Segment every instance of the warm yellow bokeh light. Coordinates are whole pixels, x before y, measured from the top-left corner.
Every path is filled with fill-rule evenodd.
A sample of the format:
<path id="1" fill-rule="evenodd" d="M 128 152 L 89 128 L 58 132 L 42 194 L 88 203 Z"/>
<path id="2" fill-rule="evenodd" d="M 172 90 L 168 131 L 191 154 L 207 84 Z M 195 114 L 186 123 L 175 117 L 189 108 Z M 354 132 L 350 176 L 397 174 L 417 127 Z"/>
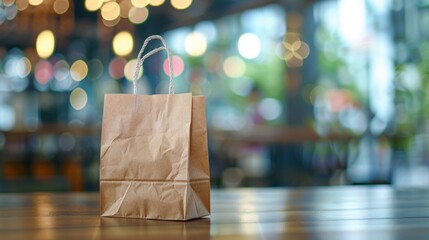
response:
<path id="1" fill-rule="evenodd" d="M 149 0 L 131 0 L 131 2 L 134 7 L 141 8 L 145 7 L 149 4 Z"/>
<path id="2" fill-rule="evenodd" d="M 165 1 L 166 0 L 150 0 L 149 4 L 152 6 L 158 6 L 162 5 Z"/>
<path id="3" fill-rule="evenodd" d="M 192 0 L 171 0 L 171 5 L 175 8 L 181 10 L 188 8 L 192 3 Z"/>
<path id="4" fill-rule="evenodd" d="M 29 0 L 29 4 L 35 6 L 37 6 L 43 3 L 43 0 Z"/>
<path id="5" fill-rule="evenodd" d="M 291 44 L 288 42 L 284 42 L 283 45 L 285 49 L 284 55 L 285 61 L 289 61 L 295 58 L 299 60 L 303 60 L 309 56 L 310 52 L 309 46 L 304 42 L 300 40 L 297 40 Z"/>
<path id="6" fill-rule="evenodd" d="M 118 18 L 120 14 L 120 7 L 118 3 L 112 1 L 104 4 L 101 8 L 101 15 L 105 20 L 112 21 Z"/>
<path id="7" fill-rule="evenodd" d="M 147 8 L 137 8 L 133 6 L 133 7 L 130 8 L 129 15 L 128 14 L 130 22 L 137 24 L 143 23 L 148 18 L 149 12 Z"/>
<path id="8" fill-rule="evenodd" d="M 189 34 L 188 34 L 186 38 L 185 39 L 185 50 L 189 55 L 194 56 L 200 56 L 204 54 L 207 48 L 207 41 L 206 37 L 202 34 L 197 32 L 193 32 Z"/>
<path id="9" fill-rule="evenodd" d="M 127 80 L 132 81 L 133 81 L 135 70 L 137 62 L 137 60 L 135 59 L 131 59 L 133 60 L 128 61 L 125 66 L 124 69 L 124 75 Z M 137 79 L 140 79 L 143 74 L 143 67 L 140 67 L 139 75 L 138 75 Z"/>
<path id="10" fill-rule="evenodd" d="M 233 78 L 238 78 L 243 76 L 246 70 L 246 66 L 244 61 L 240 58 L 235 56 L 231 56 L 226 59 L 223 64 L 223 68 L 224 72 L 228 77 Z"/>
<path id="11" fill-rule="evenodd" d="M 55 0 L 54 4 L 53 5 L 54 11 L 58 14 L 62 14 L 66 12 L 69 8 L 69 1 L 67 0 Z"/>
<path id="12" fill-rule="evenodd" d="M 89 11 L 96 11 L 101 8 L 102 4 L 103 4 L 103 0 L 85 0 L 85 8 Z"/>
<path id="13" fill-rule="evenodd" d="M 80 88 L 77 88 L 73 90 L 70 95 L 70 103 L 72 107 L 76 110 L 80 110 L 84 108 L 87 104 L 88 98 L 87 94 L 84 89 Z"/>
<path id="14" fill-rule="evenodd" d="M 36 40 L 36 50 L 38 54 L 41 58 L 47 58 L 51 56 L 54 51 L 55 47 L 55 38 L 53 32 L 49 30 L 45 30 L 40 33 L 39 34 Z"/>
<path id="15" fill-rule="evenodd" d="M 76 81 L 81 81 L 87 76 L 88 72 L 88 67 L 86 63 L 82 60 L 77 60 L 71 65 L 70 72 L 72 79 Z"/>
<path id="16" fill-rule="evenodd" d="M 117 56 L 125 56 L 129 54 L 130 54 L 133 49 L 134 45 L 134 41 L 132 36 L 129 32 L 125 31 L 122 31 L 115 35 L 113 39 L 113 44 L 112 42 L 113 50 Z"/>

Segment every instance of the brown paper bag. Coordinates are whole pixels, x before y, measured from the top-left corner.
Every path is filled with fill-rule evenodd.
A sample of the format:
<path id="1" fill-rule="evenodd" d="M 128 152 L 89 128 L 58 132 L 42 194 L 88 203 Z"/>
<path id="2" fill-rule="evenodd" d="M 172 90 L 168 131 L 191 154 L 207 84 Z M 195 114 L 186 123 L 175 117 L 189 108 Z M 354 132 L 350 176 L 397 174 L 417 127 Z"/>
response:
<path id="1" fill-rule="evenodd" d="M 205 98 L 201 96 L 193 97 L 191 93 L 181 94 L 173 94 L 172 77 L 170 77 L 170 94 L 161 95 L 105 94 L 102 128 L 100 159 L 100 199 L 102 216 L 174 220 L 186 220 L 210 215 L 210 185 L 205 107 Z M 152 36 L 146 40 L 139 54 L 134 83 L 138 75 L 138 71 L 145 58 L 160 50 L 167 50 L 171 74 L 171 56 L 164 40 L 159 36 Z M 153 50 L 141 58 L 140 57 L 148 42 L 153 39 L 160 39 L 165 46 Z"/>

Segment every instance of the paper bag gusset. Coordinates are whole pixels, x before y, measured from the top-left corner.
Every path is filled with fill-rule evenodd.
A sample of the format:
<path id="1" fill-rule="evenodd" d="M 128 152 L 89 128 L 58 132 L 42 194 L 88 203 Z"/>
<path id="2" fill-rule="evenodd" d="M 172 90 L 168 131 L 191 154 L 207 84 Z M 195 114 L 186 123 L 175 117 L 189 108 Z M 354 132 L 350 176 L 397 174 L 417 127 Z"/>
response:
<path id="1" fill-rule="evenodd" d="M 105 94 L 104 101 L 100 157 L 100 200 L 102 216 L 174 220 L 187 220 L 210 215 L 210 184 L 205 107 L 205 96 L 194 96 L 190 93 L 180 94 L 174 94 L 172 73 L 170 79 L 169 94 L 151 95 L 137 95 L 135 82 L 140 68 L 147 57 L 161 50 L 166 50 L 171 74 L 172 72 L 171 55 L 165 41 L 158 35 L 147 38 L 138 56 L 138 62 L 134 76 L 134 94 Z M 141 57 L 148 42 L 154 39 L 160 39 L 164 46 L 155 49 Z"/>

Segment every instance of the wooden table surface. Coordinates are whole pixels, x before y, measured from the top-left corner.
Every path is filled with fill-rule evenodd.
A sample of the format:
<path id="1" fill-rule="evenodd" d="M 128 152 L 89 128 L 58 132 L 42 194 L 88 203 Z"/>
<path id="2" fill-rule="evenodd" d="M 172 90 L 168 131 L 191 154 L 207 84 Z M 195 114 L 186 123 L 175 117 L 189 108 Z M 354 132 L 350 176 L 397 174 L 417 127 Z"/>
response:
<path id="1" fill-rule="evenodd" d="M 387 186 L 350 186 L 344 187 L 294 188 L 276 188 L 212 190 L 212 217 L 184 222 L 99 217 L 99 204 L 98 193 L 42 193 L 20 194 L 0 194 L 0 239 L 135 239 L 139 238 L 152 239 L 279 239 L 373 239 L 377 240 L 392 239 L 429 239 L 429 189 L 397 189 Z"/>

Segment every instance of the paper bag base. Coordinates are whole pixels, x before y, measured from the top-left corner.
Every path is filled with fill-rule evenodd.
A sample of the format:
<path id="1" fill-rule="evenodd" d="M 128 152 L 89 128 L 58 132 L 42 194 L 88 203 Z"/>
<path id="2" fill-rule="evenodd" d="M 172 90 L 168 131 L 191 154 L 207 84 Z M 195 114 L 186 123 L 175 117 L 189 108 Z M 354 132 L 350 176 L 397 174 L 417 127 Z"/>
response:
<path id="1" fill-rule="evenodd" d="M 179 220 L 183 221 L 208 216 L 210 213 L 210 206 L 206 204 L 210 202 L 210 184 L 209 180 L 192 181 L 140 181 L 128 181 L 122 180 L 118 181 L 110 180 L 101 180 L 100 187 L 101 216 L 106 217 L 114 217 L 137 218 L 171 220 Z M 112 196 L 122 196 L 114 200 Z"/>

